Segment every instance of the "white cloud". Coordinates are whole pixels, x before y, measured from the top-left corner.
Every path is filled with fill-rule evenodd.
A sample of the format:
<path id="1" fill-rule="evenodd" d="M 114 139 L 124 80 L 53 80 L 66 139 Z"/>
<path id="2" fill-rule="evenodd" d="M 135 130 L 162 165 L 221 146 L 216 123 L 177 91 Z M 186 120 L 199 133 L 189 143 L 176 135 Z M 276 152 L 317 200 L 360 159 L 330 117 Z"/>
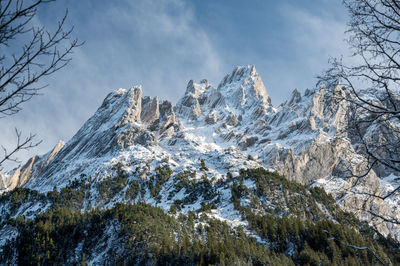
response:
<path id="1" fill-rule="evenodd" d="M 305 10 L 291 7 L 293 8 L 286 8 L 288 18 L 292 20 L 293 30 L 293 39 L 299 47 L 297 49 L 303 49 L 307 53 L 314 56 L 310 58 L 311 62 L 314 62 L 319 59 L 315 55 L 330 56 L 335 56 L 348 55 L 349 53 L 348 45 L 345 41 L 345 37 L 344 33 L 346 30 L 346 25 L 345 21 L 338 17 L 332 16 L 334 14 L 322 13 L 317 14 L 308 12 Z"/>
<path id="2" fill-rule="evenodd" d="M 27 133 L 34 132 L 45 142 L 38 148 L 19 155 L 23 160 L 33 155 L 47 152 L 61 139 L 68 140 L 95 111 L 107 93 L 114 89 L 142 84 L 146 95 L 156 95 L 174 102 L 183 94 L 188 80 L 206 78 L 215 84 L 237 64 L 255 64 L 266 84 L 274 104 L 282 102 L 295 87 L 302 90 L 315 84 L 314 77 L 327 67 L 328 57 L 348 54 L 347 44 L 343 41 L 346 20 L 341 14 L 343 9 L 330 14 L 326 1 L 320 13 L 316 7 L 311 10 L 303 8 L 301 4 L 294 6 L 283 4 L 280 9 L 281 14 L 272 14 L 267 10 L 265 15 L 274 15 L 281 24 L 270 27 L 264 32 L 263 24 L 255 21 L 255 25 L 233 28 L 226 32 L 217 32 L 210 28 L 205 28 L 196 20 L 196 16 L 208 11 L 195 12 L 187 2 L 182 0 L 121 0 L 117 1 L 58 1 L 49 5 L 47 11 L 42 13 L 39 23 L 49 26 L 62 15 L 67 5 L 69 10 L 69 22 L 75 25 L 75 33 L 81 40 L 85 40 L 86 44 L 75 51 L 71 64 L 54 75 L 48 81 L 50 87 L 45 90 L 43 96 L 37 97 L 25 105 L 23 111 L 16 116 L 0 120 L 0 144 L 10 147 L 14 140 L 13 131 L 15 126 Z M 248 27 L 259 29 L 260 41 L 269 40 L 271 31 L 278 40 L 269 42 L 264 46 L 255 44 L 251 38 L 241 48 L 233 45 L 237 36 L 241 36 L 245 39 L 253 35 L 246 35 Z M 220 20 L 224 20 L 230 14 L 222 14 Z M 229 36 L 230 30 L 238 33 Z M 213 43 L 210 36 L 219 43 Z"/>
<path id="3" fill-rule="evenodd" d="M 88 3 L 69 2 L 69 18 L 75 25 L 75 33 L 87 43 L 75 51 L 71 64 L 53 75 L 48 81 L 50 86 L 43 91 L 44 95 L 31 100 L 18 115 L 1 120 L 0 143 L 10 149 L 15 140 L 13 129 L 17 127 L 26 133 L 31 132 L 37 133 L 39 138 L 45 140 L 39 147 L 19 154 L 19 158 L 25 160 L 33 155 L 48 152 L 59 139 L 68 140 L 95 111 L 107 93 L 119 87 L 129 87 L 136 84 L 144 84 L 144 95 L 157 95 L 162 98 L 174 101 L 184 92 L 187 82 L 196 72 L 196 79 L 206 77 L 219 78 L 222 61 L 207 34 L 195 20 L 190 6 L 179 0 L 148 1 L 148 0 L 132 1 L 127 0 L 109 3 L 109 9 L 96 6 L 92 9 Z M 46 25 L 54 20 L 54 15 L 50 12 L 39 21 Z M 85 18 L 80 17 L 81 7 L 91 11 Z M 50 8 L 64 9 L 63 3 L 58 3 Z"/>
<path id="4" fill-rule="evenodd" d="M 287 99 L 290 92 L 295 88 L 302 90 L 314 87 L 317 81 L 315 77 L 320 74 L 329 67 L 328 60 L 333 57 L 349 56 L 350 52 L 347 44 L 345 40 L 346 22 L 345 14 L 338 16 L 336 12 L 329 13 L 326 6 L 320 10 L 316 7 L 312 10 L 299 7 L 300 5 L 295 6 L 283 4 L 280 9 L 281 15 L 286 19 L 285 24 L 287 28 L 285 43 L 283 45 L 288 48 L 287 54 L 282 54 L 282 57 L 265 63 L 263 69 L 268 83 L 269 79 L 273 90 L 269 91 L 274 104 L 280 103 Z M 279 79 L 273 77 L 285 77 Z"/>

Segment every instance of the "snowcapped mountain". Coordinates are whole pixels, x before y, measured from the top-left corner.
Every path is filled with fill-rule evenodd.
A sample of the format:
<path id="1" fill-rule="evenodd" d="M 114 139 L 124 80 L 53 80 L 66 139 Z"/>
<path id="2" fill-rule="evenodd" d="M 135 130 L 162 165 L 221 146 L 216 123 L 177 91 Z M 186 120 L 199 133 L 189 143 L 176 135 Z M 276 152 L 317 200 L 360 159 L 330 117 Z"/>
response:
<path id="1" fill-rule="evenodd" d="M 1 193 L 19 187 L 24 187 L 44 193 L 65 187 L 82 180 L 91 184 L 88 189 L 91 193 L 84 208 L 105 208 L 113 206 L 118 202 L 130 201 L 124 196 L 129 187 L 123 187 L 107 201 L 103 200 L 97 184 L 113 177 L 118 167 L 127 173 L 129 180 L 146 181 L 168 164 L 173 175 L 190 172 L 192 180 L 210 179 L 212 183 L 220 183 L 240 175 L 241 169 L 252 169 L 262 167 L 279 173 L 291 180 L 307 185 L 324 187 L 345 210 L 355 213 L 358 218 L 367 221 L 384 235 L 391 235 L 400 240 L 399 227 L 371 217 L 367 210 L 389 217 L 400 218 L 398 207 L 400 198 L 396 195 L 385 201 L 367 197 L 355 192 L 383 193 L 395 185 L 395 176 L 377 176 L 373 170 L 354 188 L 352 179 L 340 179 L 349 168 L 354 173 L 362 173 L 367 167 L 365 156 L 358 148 L 347 128 L 351 114 L 346 102 L 337 100 L 333 95 L 338 94 L 345 96 L 339 84 L 334 88 L 323 87 L 306 91 L 303 96 L 295 89 L 289 100 L 278 107 L 273 107 L 263 82 L 254 66 L 235 67 L 215 88 L 205 79 L 196 84 L 192 79 L 188 84 L 184 95 L 174 107 L 170 102 L 144 96 L 141 85 L 128 89 L 119 89 L 109 94 L 96 112 L 67 143 L 60 142 L 47 154 L 30 159 L 24 166 L 3 176 L 0 185 Z M 173 204 L 187 196 L 184 191 L 173 192 L 173 179 L 163 183 L 158 198 L 146 189 L 140 199 L 168 210 Z M 223 187 L 218 192 L 221 198 L 219 208 L 211 213 L 216 217 L 234 224 L 243 223 L 232 204 L 227 204 L 232 196 L 230 190 Z M 46 210 L 49 206 L 44 203 L 39 206 L 35 204 L 25 206 L 14 214 L 35 215 Z M 182 212 L 200 208 L 200 200 L 193 200 L 182 207 Z M 250 181 L 244 184 L 249 187 L 255 186 Z M 3 216 L 7 206 L 2 205 Z"/>

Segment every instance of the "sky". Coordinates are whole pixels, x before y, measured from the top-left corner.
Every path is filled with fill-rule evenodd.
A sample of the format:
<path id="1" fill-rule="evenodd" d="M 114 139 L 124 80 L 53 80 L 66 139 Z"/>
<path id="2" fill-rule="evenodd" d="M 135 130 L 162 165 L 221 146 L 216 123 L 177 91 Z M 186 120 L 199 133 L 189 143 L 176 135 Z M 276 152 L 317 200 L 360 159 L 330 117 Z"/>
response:
<path id="1" fill-rule="evenodd" d="M 61 140 L 68 141 L 96 110 L 109 92 L 119 88 L 129 88 L 138 84 L 143 85 L 143 95 L 155 96 L 176 103 L 183 94 L 190 79 L 197 81 L 206 78 L 216 87 L 225 75 L 239 65 L 254 65 L 263 80 L 274 106 L 284 102 L 295 88 L 302 92 L 308 88 L 314 88 L 317 81 L 316 76 L 328 67 L 329 58 L 349 55 L 345 32 L 348 16 L 340 1 L 324 0 L 289 0 L 281 1 L 265 0 L 231 1 L 201 0 L 81 0 L 61 0 L 41 6 L 33 22 L 51 31 L 68 8 L 68 17 L 65 25 L 74 27 L 73 36 L 86 44 L 75 50 L 69 65 L 42 81 L 49 86 L 38 96 L 26 103 L 18 114 L 0 120 L 0 144 L 9 149 L 15 145 L 14 127 L 22 130 L 23 134 L 35 133 L 38 140 L 44 141 L 37 147 L 17 155 L 22 162 L 37 154 L 44 154 Z M 14 164 L 6 164 L 8 168 L 18 166 Z"/>

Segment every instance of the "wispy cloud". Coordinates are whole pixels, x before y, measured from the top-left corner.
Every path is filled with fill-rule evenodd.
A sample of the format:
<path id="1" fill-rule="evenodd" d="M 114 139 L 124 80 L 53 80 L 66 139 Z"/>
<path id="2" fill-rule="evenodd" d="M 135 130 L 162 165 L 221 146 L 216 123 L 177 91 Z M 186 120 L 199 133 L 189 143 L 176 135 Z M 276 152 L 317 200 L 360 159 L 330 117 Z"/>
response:
<path id="1" fill-rule="evenodd" d="M 327 0 L 322 0 L 318 6 L 312 1 L 292 1 L 278 2 L 256 1 L 251 5 L 242 1 L 231 1 L 229 6 L 217 1 L 151 0 L 82 1 L 66 0 L 51 3 L 41 10 L 37 23 L 51 28 L 56 19 L 61 17 L 68 6 L 70 25 L 75 25 L 75 35 L 87 43 L 74 52 L 72 63 L 45 81 L 51 85 L 43 91 L 44 95 L 36 98 L 26 104 L 23 111 L 15 116 L 1 120 L 0 143 L 10 148 L 14 140 L 13 130 L 15 126 L 27 133 L 34 132 L 45 142 L 37 148 L 19 155 L 21 159 L 46 152 L 61 139 L 67 141 L 94 112 L 106 95 L 113 89 L 130 87 L 137 84 L 143 85 L 145 95 L 156 95 L 174 102 L 183 94 L 188 80 L 208 78 L 214 85 L 237 64 L 255 64 L 265 83 L 275 105 L 285 100 L 294 88 L 302 90 L 314 86 L 315 76 L 328 66 L 328 58 L 348 54 L 344 33 L 346 20 L 345 13 L 338 3 Z"/>
<path id="2" fill-rule="evenodd" d="M 317 14 L 314 12 L 312 13 L 304 9 L 300 9 L 297 7 L 291 7 L 287 6 L 283 8 L 282 12 L 287 12 L 287 17 L 291 20 L 292 28 L 291 32 L 292 36 L 292 40 L 296 43 L 297 49 L 302 50 L 305 56 L 309 57 L 309 65 L 314 64 L 321 65 L 326 57 L 337 57 L 343 55 L 349 55 L 349 51 L 348 46 L 345 40 L 346 36 L 343 34 L 346 30 L 346 21 L 339 17 L 334 16 L 334 14 L 328 13 L 325 11 Z"/>
<path id="3" fill-rule="evenodd" d="M 15 116 L 1 120 L 0 143 L 10 149 L 15 139 L 13 132 L 15 126 L 27 133 L 34 132 L 45 141 L 37 148 L 20 154 L 20 159 L 24 160 L 36 154 L 45 153 L 61 139 L 68 140 L 90 116 L 97 108 L 107 93 L 120 87 L 130 87 L 137 84 L 143 84 L 145 95 L 156 95 L 175 102 L 184 91 L 188 80 L 192 78 L 199 79 L 205 77 L 216 78 L 220 71 L 222 61 L 207 34 L 194 20 L 192 8 L 183 1 L 173 0 L 151 1 L 147 0 L 133 1 L 124 0 L 111 2 L 105 1 L 95 5 L 89 2 L 68 2 L 69 22 L 75 25 L 75 33 L 80 40 L 85 40 L 86 44 L 75 51 L 72 63 L 45 81 L 51 85 L 43 91 L 44 95 L 35 98 L 24 106 L 24 110 Z M 35 23 L 51 26 L 56 16 L 60 17 L 65 9 L 64 3 L 59 2 L 48 6 L 46 10 L 41 10 L 41 15 Z M 82 17 L 82 10 L 86 10 L 86 14 Z"/>
<path id="4" fill-rule="evenodd" d="M 279 8 L 280 15 L 285 18 L 283 27 L 285 27 L 285 37 L 281 42 L 281 46 L 276 48 L 279 50 L 285 49 L 287 51 L 279 53 L 281 57 L 275 57 L 270 61 L 263 64 L 263 68 L 267 70 L 266 74 L 271 80 L 271 86 L 279 90 L 269 92 L 275 104 L 284 101 L 292 89 L 296 88 L 302 90 L 314 87 L 316 83 L 316 76 L 322 73 L 322 71 L 328 68 L 328 60 L 333 57 L 346 57 L 350 55 L 348 47 L 345 39 L 346 23 L 346 13 L 342 11 L 340 15 L 336 12 L 331 11 L 329 6 L 320 5 L 320 9 L 316 8 L 311 9 L 296 5 L 282 4 Z M 274 79 L 275 76 L 281 79 Z"/>

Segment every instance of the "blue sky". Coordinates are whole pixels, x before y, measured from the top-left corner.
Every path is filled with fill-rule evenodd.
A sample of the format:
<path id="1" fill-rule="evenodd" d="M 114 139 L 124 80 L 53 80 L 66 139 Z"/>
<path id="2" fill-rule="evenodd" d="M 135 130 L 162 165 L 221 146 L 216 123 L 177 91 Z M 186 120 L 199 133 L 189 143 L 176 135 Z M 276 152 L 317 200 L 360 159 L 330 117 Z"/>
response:
<path id="1" fill-rule="evenodd" d="M 17 127 L 27 134 L 31 131 L 44 141 L 39 147 L 18 155 L 22 161 L 33 155 L 46 152 L 60 140 L 68 141 L 80 127 L 95 111 L 109 92 L 119 88 L 127 88 L 142 83 L 144 95 L 156 95 L 175 103 L 183 94 L 189 79 L 201 80 L 206 77 L 214 86 L 237 65 L 255 65 L 265 84 L 275 106 L 283 102 L 295 87 L 301 91 L 315 86 L 317 75 L 327 68 L 329 57 L 347 56 L 349 52 L 345 40 L 347 14 L 340 1 L 324 0 L 281 1 L 265 0 L 240 1 L 192 0 L 88 0 L 82 1 L 62 0 L 46 5 L 39 10 L 39 15 L 34 22 L 51 30 L 57 20 L 61 18 L 67 7 L 69 11 L 67 24 L 74 27 L 74 36 L 86 43 L 73 53 L 73 61 L 66 67 L 44 81 L 50 85 L 38 96 L 24 106 L 22 111 L 15 116 L 1 120 L 0 144 L 10 148 L 15 140 L 13 129 Z"/>

